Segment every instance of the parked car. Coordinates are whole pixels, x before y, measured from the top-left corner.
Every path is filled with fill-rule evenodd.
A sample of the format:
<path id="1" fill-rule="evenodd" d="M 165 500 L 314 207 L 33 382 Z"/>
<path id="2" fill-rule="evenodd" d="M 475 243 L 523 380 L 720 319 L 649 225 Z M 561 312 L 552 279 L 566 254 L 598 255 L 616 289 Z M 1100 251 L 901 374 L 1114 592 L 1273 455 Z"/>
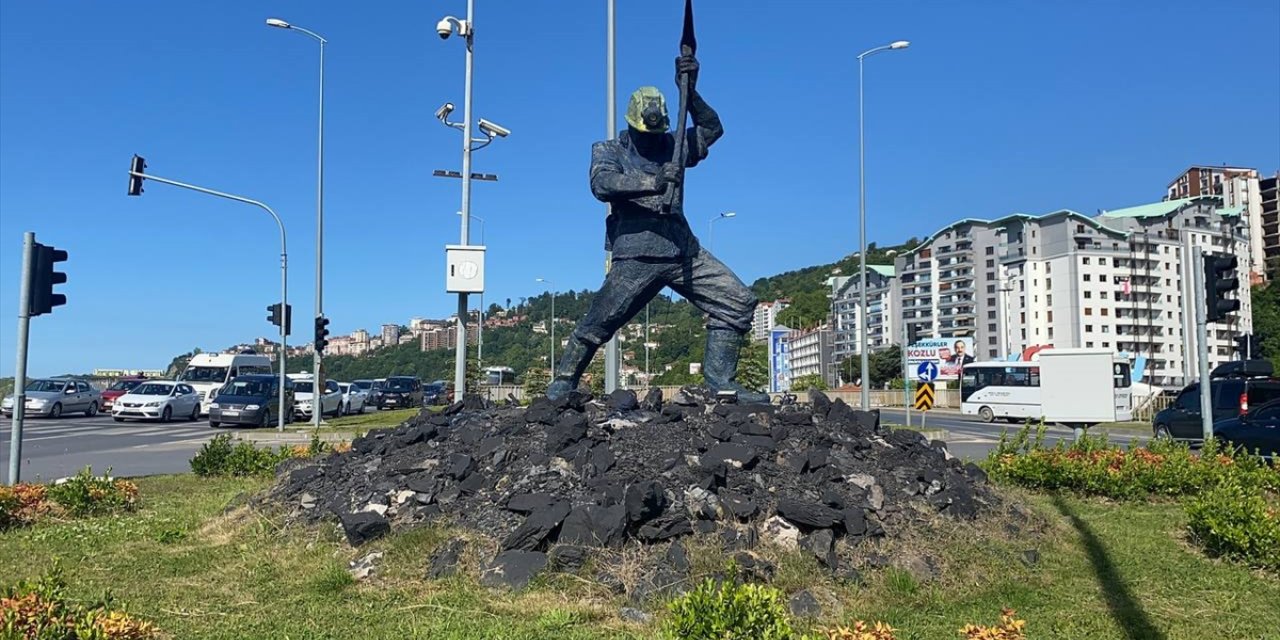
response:
<path id="1" fill-rule="evenodd" d="M 303 420 L 310 420 L 313 413 L 313 403 L 314 391 L 313 378 L 308 374 L 289 377 L 293 382 L 295 402 L 294 407 L 294 416 Z M 333 380 L 326 380 L 322 388 L 320 402 L 320 409 L 321 416 L 338 417 L 342 410 L 342 394 L 337 382 Z"/>
<path id="2" fill-rule="evenodd" d="M 155 419 L 161 422 L 167 422 L 176 417 L 194 421 L 200 418 L 200 402 L 198 392 L 190 384 L 174 381 L 148 381 L 137 386 L 115 401 L 112 411 L 112 418 L 117 422 L 122 422 L 126 419 Z"/>
<path id="3" fill-rule="evenodd" d="M 62 378 L 32 379 L 25 388 L 25 402 L 24 415 L 30 415 L 57 418 L 66 413 L 82 412 L 87 416 L 95 416 L 101 406 L 101 397 L 99 392 L 84 381 Z M 12 417 L 14 413 L 14 396 L 9 396 L 0 401 L 0 412 L 7 417 Z"/>
<path id="4" fill-rule="evenodd" d="M 376 406 L 379 410 L 395 408 L 408 408 L 421 407 L 423 402 L 423 391 L 421 383 L 417 377 L 409 376 L 393 376 L 386 379 L 384 388 L 380 392 Z"/>
<path id="5" fill-rule="evenodd" d="M 112 408 L 114 401 L 126 393 L 147 380 L 147 378 L 140 376 L 128 376 L 119 379 L 106 389 L 101 392 L 101 404 L 100 409 L 105 412 L 109 412 Z"/>
<path id="6" fill-rule="evenodd" d="M 363 413 L 367 400 L 367 393 L 353 383 L 338 383 L 340 389 L 342 394 L 342 414 L 354 414 Z"/>
<path id="7" fill-rule="evenodd" d="M 423 385 L 423 401 L 424 405 L 429 406 L 439 405 L 448 403 L 448 395 L 446 385 L 439 382 L 433 382 Z"/>
<path id="8" fill-rule="evenodd" d="M 1215 437 L 1224 440 L 1235 448 L 1258 454 L 1269 460 L 1276 460 L 1280 453 L 1280 400 L 1273 400 L 1253 409 L 1246 414 L 1216 422 L 1213 427 Z"/>
<path id="9" fill-rule="evenodd" d="M 223 424 L 237 424 L 267 427 L 278 424 L 279 400 L 279 377 L 272 375 L 252 374 L 237 376 L 220 388 L 215 401 L 208 404 L 209 425 L 216 428 Z M 285 389 L 285 422 L 292 421 L 294 410 L 294 393 L 291 386 Z"/>
<path id="10" fill-rule="evenodd" d="M 219 389 L 237 375 L 272 374 L 272 361 L 267 356 L 248 352 L 239 353 L 202 353 L 194 355 L 183 372 L 179 377 L 179 381 L 189 384 L 196 389 L 200 397 L 202 415 L 207 414 L 209 409 L 208 405 L 216 398 Z"/>
<path id="11" fill-rule="evenodd" d="M 1210 375 L 1210 388 L 1212 419 L 1215 424 L 1220 421 L 1248 415 L 1251 407 L 1257 408 L 1270 401 L 1280 399 L 1280 381 L 1273 377 L 1273 369 L 1270 363 L 1264 360 L 1253 360 L 1244 362 L 1230 362 L 1219 366 Z M 1156 414 L 1153 420 L 1153 432 L 1156 437 L 1198 442 L 1204 439 L 1201 415 L 1200 383 L 1196 382 L 1186 386 L 1169 406 Z"/>
<path id="12" fill-rule="evenodd" d="M 377 407 L 382 392 L 385 387 L 386 379 L 384 378 L 378 378 L 371 381 L 371 388 L 369 394 L 368 403 L 373 406 Z"/>

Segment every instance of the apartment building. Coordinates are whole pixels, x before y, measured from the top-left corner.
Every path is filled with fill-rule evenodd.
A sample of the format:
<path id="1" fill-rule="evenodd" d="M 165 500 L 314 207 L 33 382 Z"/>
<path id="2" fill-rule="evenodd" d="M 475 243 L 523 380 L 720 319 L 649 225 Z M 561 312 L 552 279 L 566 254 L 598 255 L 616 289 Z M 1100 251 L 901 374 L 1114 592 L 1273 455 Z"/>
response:
<path id="1" fill-rule="evenodd" d="M 399 343 L 400 329 L 399 325 L 392 323 L 381 325 L 381 344 L 384 346 L 393 346 Z"/>
<path id="2" fill-rule="evenodd" d="M 1280 211 L 1278 207 L 1277 191 L 1280 184 L 1280 170 L 1276 174 L 1259 180 L 1259 194 L 1261 223 L 1262 227 L 1263 265 L 1264 273 L 1268 279 L 1276 277 L 1278 268 L 1280 268 Z"/>
<path id="3" fill-rule="evenodd" d="M 1105 212 L 1094 218 L 1067 209 L 1040 216 L 1017 214 L 994 220 L 964 219 L 940 230 L 914 250 L 897 256 L 889 306 L 900 309 L 909 342 L 922 338 L 972 337 L 978 359 L 1006 359 L 1035 346 L 1110 348 L 1140 360 L 1146 381 L 1163 386 L 1177 386 L 1196 376 L 1194 345 L 1194 288 L 1188 267 L 1194 248 L 1237 255 L 1243 275 L 1250 271 L 1248 224 L 1239 208 L 1224 208 L 1220 197 L 1198 197 L 1167 201 Z M 1248 278 L 1242 276 L 1238 293 L 1243 305 L 1232 325 L 1215 325 L 1211 337 L 1211 365 L 1231 359 L 1232 337 L 1251 330 L 1251 310 L 1248 305 Z M 895 335 L 882 344 L 901 342 Z"/>
<path id="4" fill-rule="evenodd" d="M 831 375 L 833 371 L 832 362 L 832 329 L 826 325 L 814 329 L 791 331 L 787 337 L 787 356 L 792 381 L 801 376 L 820 375 L 830 387 L 835 385 Z"/>
<path id="5" fill-rule="evenodd" d="M 832 319 L 833 328 L 831 366 L 828 375 L 830 385 L 835 386 L 842 382 L 837 375 L 840 363 L 847 359 L 858 356 L 862 351 L 860 329 L 864 321 L 861 311 L 861 283 L 858 277 L 829 278 L 833 310 Z M 868 312 L 865 319 L 867 326 L 867 341 L 873 351 L 901 342 L 901 318 L 893 301 L 897 281 L 894 265 L 867 265 L 867 286 Z"/>
<path id="6" fill-rule="evenodd" d="M 1256 169 L 1240 167 L 1192 166 L 1175 179 L 1167 186 L 1165 201 L 1208 196 L 1221 196 L 1221 207 L 1233 213 L 1237 211 L 1248 226 L 1249 248 L 1252 268 L 1247 272 L 1252 283 L 1261 282 L 1265 277 L 1267 235 L 1264 230 L 1263 197 L 1261 193 L 1260 174 Z"/>
<path id="7" fill-rule="evenodd" d="M 760 342 L 768 340 L 770 333 L 777 325 L 776 317 L 778 313 L 788 307 L 788 300 L 781 299 L 776 301 L 758 303 L 754 312 L 751 330 L 752 340 Z"/>

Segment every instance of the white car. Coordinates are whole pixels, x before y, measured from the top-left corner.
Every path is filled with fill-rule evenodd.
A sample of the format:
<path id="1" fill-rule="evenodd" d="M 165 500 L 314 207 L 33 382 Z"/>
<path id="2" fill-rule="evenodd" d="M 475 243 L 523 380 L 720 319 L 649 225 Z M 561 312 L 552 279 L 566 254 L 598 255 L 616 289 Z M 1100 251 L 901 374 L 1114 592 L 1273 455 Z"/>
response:
<path id="1" fill-rule="evenodd" d="M 314 405 L 313 378 L 309 375 L 290 376 L 295 394 L 295 416 L 303 420 L 310 420 L 313 413 Z M 340 416 L 343 409 L 343 393 L 335 380 L 326 380 L 320 401 L 321 405 L 320 410 L 321 415 L 335 417 Z"/>
<path id="2" fill-rule="evenodd" d="M 369 396 L 365 390 L 353 383 L 339 383 L 343 398 L 342 411 L 345 414 L 358 414 L 363 413 Z"/>
<path id="3" fill-rule="evenodd" d="M 186 383 L 173 381 L 148 381 L 137 386 L 115 401 L 112 408 L 112 418 L 117 422 L 122 422 L 126 419 L 153 419 L 166 423 L 175 417 L 194 421 L 199 419 L 201 405 L 198 393 L 192 386 Z"/>

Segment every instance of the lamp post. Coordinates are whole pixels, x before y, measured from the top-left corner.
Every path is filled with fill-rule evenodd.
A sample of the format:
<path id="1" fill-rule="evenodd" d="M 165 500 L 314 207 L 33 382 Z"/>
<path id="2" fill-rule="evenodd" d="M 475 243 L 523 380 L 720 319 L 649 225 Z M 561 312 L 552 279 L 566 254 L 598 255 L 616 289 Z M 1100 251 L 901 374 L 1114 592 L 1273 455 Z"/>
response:
<path id="1" fill-rule="evenodd" d="M 551 305 L 551 317 L 549 323 L 549 332 L 551 340 L 551 345 L 549 367 L 552 377 L 554 377 L 555 357 L 555 335 L 554 331 L 555 313 L 555 298 L 554 283 L 547 279 L 539 277 L 535 281 L 550 285 Z"/>
<path id="2" fill-rule="evenodd" d="M 860 363 L 861 382 L 860 387 L 861 410 L 870 410 L 870 398 L 868 385 L 869 379 L 869 357 L 867 345 L 866 315 L 867 311 L 866 241 L 865 186 L 865 145 L 863 95 L 863 59 L 881 51 L 905 49 L 911 44 L 903 39 L 892 43 L 868 50 L 858 55 L 859 95 L 859 188 L 860 282 L 860 314 L 863 320 L 859 327 Z"/>
<path id="3" fill-rule="evenodd" d="M 482 368 L 483 342 L 483 332 L 485 308 L 484 303 L 484 295 L 482 291 L 479 295 L 479 312 L 478 316 L 479 322 L 477 331 L 478 333 L 478 339 L 477 362 L 478 368 Z M 480 244 L 485 246 L 485 222 L 484 218 L 472 215 L 471 217 L 480 223 Z M 456 213 L 461 216 L 463 212 L 460 211 Z"/>
<path id="4" fill-rule="evenodd" d="M 472 98 L 474 31 L 474 0 L 468 0 L 466 20 L 461 20 L 453 16 L 446 16 L 437 23 L 436 30 L 443 40 L 455 34 L 464 39 L 466 49 L 463 112 L 463 123 L 451 122 L 447 119 L 455 107 L 450 103 L 446 103 L 434 114 L 444 125 L 461 130 L 463 134 L 461 179 L 462 183 L 461 210 L 461 245 L 470 246 L 470 200 L 472 176 L 472 152 L 488 145 L 497 137 L 506 137 L 510 131 L 492 122 L 482 119 L 476 124 L 486 138 L 472 138 Z M 468 310 L 467 293 L 459 293 L 457 321 L 457 342 L 455 352 L 455 389 L 462 389 L 465 397 L 466 361 L 466 331 Z"/>
<path id="5" fill-rule="evenodd" d="M 316 209 L 317 213 L 316 230 L 315 315 L 318 319 L 323 316 L 323 244 L 324 222 L 323 206 L 324 158 L 324 53 L 327 40 L 318 34 L 305 28 L 296 26 L 278 18 L 270 18 L 265 21 L 268 26 L 294 31 L 308 36 L 319 42 L 319 89 L 317 165 Z M 313 381 L 318 385 L 322 385 L 321 374 L 322 355 L 319 349 L 313 348 Z M 317 429 L 320 425 L 322 411 L 313 411 L 313 424 Z"/>
<path id="6" fill-rule="evenodd" d="M 708 223 L 708 244 L 709 250 L 714 250 L 714 239 L 713 235 L 714 231 L 714 223 L 723 219 L 728 219 L 736 217 L 736 212 L 724 212 L 716 216 L 711 218 Z"/>
<path id="7" fill-rule="evenodd" d="M 615 0 L 606 0 L 606 81 L 605 94 L 606 110 L 605 119 L 607 140 L 614 140 L 617 134 L 616 115 L 617 108 L 616 95 L 616 13 Z M 617 389 L 619 380 L 619 344 L 616 336 L 611 336 L 605 347 L 605 391 L 610 394 Z M 610 250 L 606 255 L 606 277 L 612 265 L 612 255 Z M 611 206 L 605 203 L 606 216 L 611 213 Z"/>

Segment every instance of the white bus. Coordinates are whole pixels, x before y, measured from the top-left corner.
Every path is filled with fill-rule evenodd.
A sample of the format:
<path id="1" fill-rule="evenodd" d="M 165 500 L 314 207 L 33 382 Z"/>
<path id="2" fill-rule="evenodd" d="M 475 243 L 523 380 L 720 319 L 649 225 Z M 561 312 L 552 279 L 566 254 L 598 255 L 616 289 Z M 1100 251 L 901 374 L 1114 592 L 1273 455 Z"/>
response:
<path id="1" fill-rule="evenodd" d="M 226 353 L 201 353 L 193 356 L 179 378 L 197 390 L 200 403 L 200 415 L 208 415 L 210 402 L 217 396 L 217 390 L 237 375 L 262 374 L 273 374 L 271 359 L 264 355 L 241 353 L 234 354 Z"/>
<path id="2" fill-rule="evenodd" d="M 1043 419 L 1047 422 L 1083 426 L 1131 419 L 1131 375 L 1128 361 L 1114 352 L 1096 349 L 1054 349 L 1040 352 L 1039 360 L 1030 362 L 982 362 L 965 365 L 961 378 L 962 414 L 977 416 L 985 422 L 1003 419 L 1013 422 Z"/>

